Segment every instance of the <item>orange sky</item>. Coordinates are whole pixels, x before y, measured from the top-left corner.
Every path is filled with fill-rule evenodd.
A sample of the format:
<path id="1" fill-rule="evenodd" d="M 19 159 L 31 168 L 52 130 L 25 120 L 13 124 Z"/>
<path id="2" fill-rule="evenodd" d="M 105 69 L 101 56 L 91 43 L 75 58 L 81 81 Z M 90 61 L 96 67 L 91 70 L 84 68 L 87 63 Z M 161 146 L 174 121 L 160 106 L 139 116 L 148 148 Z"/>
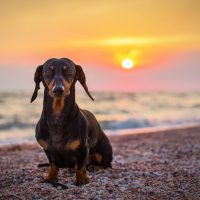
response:
<path id="1" fill-rule="evenodd" d="M 1 28 L 0 41 L 0 68 L 1 72 L 0 77 L 0 89 L 9 88 L 29 89 L 32 85 L 32 78 L 35 67 L 51 57 L 67 57 L 72 59 L 83 66 L 88 75 L 88 80 L 91 85 L 93 90 L 126 90 L 130 91 L 137 90 L 158 90 L 173 89 L 178 90 L 191 89 L 195 90 L 200 88 L 197 75 L 200 71 L 200 26 L 199 24 L 200 14 L 199 10 L 200 6 L 200 0 L 176 0 L 172 1 L 148 0 L 83 0 L 70 1 L 62 0 L 54 1 L 50 0 L 46 1 L 1 0 L 0 5 L 0 24 Z M 122 69 L 120 64 L 125 57 L 129 57 L 133 59 L 136 67 L 130 71 Z M 12 84 L 8 83 L 5 87 L 5 82 L 10 82 L 12 79 Z M 95 76 L 96 73 L 102 76 Z"/>

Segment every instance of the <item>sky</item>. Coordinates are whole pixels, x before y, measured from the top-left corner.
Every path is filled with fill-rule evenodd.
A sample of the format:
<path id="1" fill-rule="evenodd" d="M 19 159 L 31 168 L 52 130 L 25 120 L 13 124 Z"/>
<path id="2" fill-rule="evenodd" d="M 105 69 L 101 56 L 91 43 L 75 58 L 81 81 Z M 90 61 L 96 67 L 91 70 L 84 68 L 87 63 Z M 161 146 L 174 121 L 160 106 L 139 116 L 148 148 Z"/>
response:
<path id="1" fill-rule="evenodd" d="M 200 17 L 200 0 L 170 0 L 166 1 L 154 0 L 76 0 L 72 1 L 64 0 L 50 0 L 46 1 L 32 0 L 27 1 L 23 0 L 0 0 L 0 90 L 32 90 L 34 86 L 33 80 L 34 72 L 37 66 L 44 63 L 48 59 L 52 57 L 66 57 L 71 59 L 76 63 L 82 66 L 86 74 L 88 85 L 91 90 L 98 91 L 126 91 L 130 92 L 139 91 L 159 91 L 164 90 L 183 91 L 200 90 L 200 25 L 199 21 Z M 124 58 L 129 58 L 133 60 L 134 66 L 131 70 L 123 69 L 121 64 Z"/>

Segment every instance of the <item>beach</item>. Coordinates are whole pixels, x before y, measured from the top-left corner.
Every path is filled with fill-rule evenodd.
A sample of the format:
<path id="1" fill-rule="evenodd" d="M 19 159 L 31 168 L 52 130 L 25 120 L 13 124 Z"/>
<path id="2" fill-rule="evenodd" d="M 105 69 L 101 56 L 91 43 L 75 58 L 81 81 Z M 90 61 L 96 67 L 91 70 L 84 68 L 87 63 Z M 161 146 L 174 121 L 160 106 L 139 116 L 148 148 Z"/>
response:
<path id="1" fill-rule="evenodd" d="M 53 185 L 45 183 L 41 183 L 42 178 L 47 172 L 47 167 L 41 168 L 36 167 L 38 164 L 47 162 L 46 156 L 41 148 L 36 144 L 5 145 L 0 148 L 0 199 L 87 199 L 190 199 L 194 200 L 200 198 L 200 127 L 188 127 L 164 130 L 142 133 L 127 134 L 114 136 L 109 136 L 113 147 L 114 155 L 112 165 L 112 169 L 104 169 L 90 168 L 88 173 L 90 180 L 89 184 L 82 186 L 78 186 L 74 185 L 75 178 L 73 174 L 69 173 L 69 169 L 61 169 L 59 172 L 59 178 L 58 185 Z"/>
<path id="2" fill-rule="evenodd" d="M 92 200 L 200 200 L 200 45 L 200 0 L 183 0 L 169 1 L 149 0 L 69 1 L 31 1 L 0 1 L 0 24 L 1 28 L 0 63 L 0 200 L 77 200 L 81 199 Z M 113 149 L 113 159 L 111 165 L 111 148 L 104 134 L 108 137 Z M 102 168 L 98 166 L 88 166 L 89 163 L 100 164 L 110 168 Z M 66 168 L 58 169 L 69 165 L 71 169 Z M 88 183 L 81 186 L 75 184 Z"/>

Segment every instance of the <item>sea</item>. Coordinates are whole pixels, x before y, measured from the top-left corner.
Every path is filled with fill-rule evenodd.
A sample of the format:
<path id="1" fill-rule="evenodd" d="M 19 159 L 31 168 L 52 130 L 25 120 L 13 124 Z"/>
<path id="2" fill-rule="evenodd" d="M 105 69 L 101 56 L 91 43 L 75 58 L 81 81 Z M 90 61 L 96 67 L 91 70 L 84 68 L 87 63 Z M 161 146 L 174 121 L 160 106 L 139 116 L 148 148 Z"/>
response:
<path id="1" fill-rule="evenodd" d="M 92 92 L 95 102 L 91 101 L 85 93 L 77 90 L 76 101 L 80 108 L 87 109 L 94 113 L 106 135 L 117 135 L 140 131 L 146 129 L 152 129 L 156 130 L 163 127 L 167 127 L 172 128 L 177 126 L 200 125 L 200 92 L 134 92 L 130 93 L 120 92 Z M 0 145 L 16 144 L 23 143 L 35 142 L 35 126 L 38 121 L 42 111 L 43 97 L 42 91 L 40 91 L 38 98 L 30 105 L 31 92 L 20 91 L 16 92 L 0 92 Z"/>

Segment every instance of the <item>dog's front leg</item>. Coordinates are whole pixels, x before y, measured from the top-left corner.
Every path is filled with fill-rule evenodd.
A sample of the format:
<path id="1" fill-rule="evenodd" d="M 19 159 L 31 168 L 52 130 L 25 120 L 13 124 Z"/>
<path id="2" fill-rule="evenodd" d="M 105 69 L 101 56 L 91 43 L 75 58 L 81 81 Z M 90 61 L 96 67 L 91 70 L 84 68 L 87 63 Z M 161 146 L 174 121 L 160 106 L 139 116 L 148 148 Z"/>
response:
<path id="1" fill-rule="evenodd" d="M 77 163 L 75 167 L 76 176 L 76 180 L 75 184 L 77 185 L 81 185 L 89 183 L 89 178 L 87 177 L 86 164 L 88 154 L 88 150 L 87 147 L 83 147 L 85 148 L 82 148 L 79 152 L 77 156 Z"/>
<path id="2" fill-rule="evenodd" d="M 49 170 L 48 175 L 45 179 L 44 177 L 44 182 L 57 182 L 58 180 L 58 174 L 59 168 L 55 166 L 55 165 L 51 163 L 49 167 Z"/>

